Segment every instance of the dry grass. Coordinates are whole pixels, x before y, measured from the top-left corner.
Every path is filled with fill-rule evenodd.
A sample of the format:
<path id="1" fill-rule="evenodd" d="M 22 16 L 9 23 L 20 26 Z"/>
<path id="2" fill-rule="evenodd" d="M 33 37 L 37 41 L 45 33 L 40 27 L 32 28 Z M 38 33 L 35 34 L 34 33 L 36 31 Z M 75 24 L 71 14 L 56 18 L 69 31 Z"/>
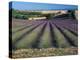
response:
<path id="1" fill-rule="evenodd" d="M 78 53 L 78 49 L 76 48 L 46 48 L 48 49 L 43 48 L 41 49 L 21 49 L 14 51 L 12 51 L 12 56 L 11 54 L 12 58 L 24 58 L 37 57 L 42 57 L 53 56 L 57 56 L 70 55 L 77 55 Z"/>

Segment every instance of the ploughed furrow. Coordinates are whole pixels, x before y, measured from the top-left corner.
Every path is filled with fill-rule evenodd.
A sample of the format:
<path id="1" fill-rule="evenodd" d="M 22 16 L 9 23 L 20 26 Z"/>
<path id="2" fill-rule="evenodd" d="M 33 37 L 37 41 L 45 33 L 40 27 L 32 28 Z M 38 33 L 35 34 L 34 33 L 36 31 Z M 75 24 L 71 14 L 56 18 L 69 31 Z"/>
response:
<path id="1" fill-rule="evenodd" d="M 33 48 L 33 46 L 32 45 L 36 43 L 36 40 L 35 40 L 37 36 L 41 33 L 41 30 L 45 24 L 44 22 L 42 25 L 40 25 L 36 28 L 29 34 L 24 36 L 22 39 L 15 43 L 15 47 L 16 49 L 25 48 Z"/>
<path id="2" fill-rule="evenodd" d="M 73 29 L 69 28 L 71 27 L 64 26 L 63 27 L 71 32 L 75 35 L 78 36 L 77 30 L 75 28 Z"/>
<path id="3" fill-rule="evenodd" d="M 53 47 L 57 48 L 58 47 L 58 43 L 57 42 L 55 38 L 54 40 L 54 36 L 52 24 L 50 22 L 50 32 L 52 40 L 51 41 L 53 45 Z"/>
<path id="4" fill-rule="evenodd" d="M 16 28 L 12 28 L 12 34 L 17 33 L 15 32 L 21 31 L 26 28 L 28 28 L 34 25 L 36 23 L 34 22 L 31 24 L 25 24 L 27 25 L 25 26 L 26 25 L 22 26 Z M 37 21 L 37 23 L 38 23 L 38 22 Z"/>
<path id="5" fill-rule="evenodd" d="M 12 27 L 14 28 L 23 26 L 27 24 L 31 24 L 36 21 L 24 20 L 18 20 L 12 19 Z"/>
<path id="6" fill-rule="evenodd" d="M 52 21 L 56 24 L 60 24 L 59 25 L 64 27 L 65 28 L 66 28 L 71 31 L 75 34 L 77 35 L 77 30 L 78 32 L 77 25 L 77 24 L 72 21 L 70 24 L 68 20 L 68 22 L 63 21 L 65 22 L 59 21 Z"/>
<path id="7" fill-rule="evenodd" d="M 71 24 L 65 25 L 65 24 L 61 24 L 57 22 L 53 22 L 54 24 L 59 25 L 59 26 L 64 28 L 70 31 L 73 34 L 75 35 L 78 36 L 77 30 L 74 29 L 71 29 L 70 27 L 67 27 L 67 26 L 70 26 Z M 65 25 L 65 26 L 64 25 Z M 76 27 L 75 27 L 76 28 Z"/>
<path id="8" fill-rule="evenodd" d="M 64 26 L 63 27 L 67 29 L 77 36 L 78 36 L 78 31 L 77 27 L 78 29 L 77 24 L 69 24 Z M 70 26 L 70 27 L 69 28 L 69 26 Z"/>
<path id="9" fill-rule="evenodd" d="M 35 25 L 31 27 L 18 32 L 17 32 L 13 35 L 12 36 L 12 43 L 13 45 L 20 40 L 23 39 L 24 36 L 30 33 L 36 28 L 44 22 L 37 24 L 35 24 Z"/>
<path id="10" fill-rule="evenodd" d="M 68 30 L 64 28 L 59 26 L 58 24 L 57 26 L 59 30 L 60 28 L 60 30 L 65 36 L 71 44 L 75 47 L 79 46 L 78 45 L 78 37 L 72 33 Z"/>
<path id="11" fill-rule="evenodd" d="M 38 35 L 35 39 L 36 40 L 35 43 L 32 44 L 32 48 L 40 48 L 38 47 L 39 45 L 40 39 L 44 32 L 45 28 L 47 24 L 43 25 L 43 26 Z"/>
<path id="12" fill-rule="evenodd" d="M 17 28 L 27 25 L 25 24 L 29 25 L 27 24 L 32 24 L 32 22 L 18 22 L 12 21 L 12 26 L 13 28 Z"/>
<path id="13" fill-rule="evenodd" d="M 35 23 L 39 21 L 27 21 L 23 22 L 19 21 L 21 22 L 12 21 L 12 26 L 13 28 L 17 28 L 22 27 L 26 25 L 30 25 Z"/>
<path id="14" fill-rule="evenodd" d="M 66 39 L 64 35 L 59 31 L 61 30 L 57 30 L 59 29 L 53 24 L 52 24 L 54 36 L 55 41 L 56 40 L 58 47 L 58 48 L 62 48 L 71 47 L 69 43 Z"/>
<path id="15" fill-rule="evenodd" d="M 71 32 L 73 34 L 77 36 L 78 36 L 78 32 L 76 31 L 74 31 L 68 28 L 64 27 L 62 28 L 64 28 Z"/>
<path id="16" fill-rule="evenodd" d="M 29 28 L 33 25 L 28 25 L 30 26 L 25 26 L 17 28 L 13 28 L 12 30 L 12 34 L 16 34 L 15 33 L 23 30 L 27 28 Z"/>
<path id="17" fill-rule="evenodd" d="M 48 48 L 52 47 L 51 38 L 50 29 L 49 22 L 47 22 L 47 24 L 45 28 L 45 32 L 44 30 L 43 34 L 40 39 L 39 46 L 37 47 L 42 48 Z"/>

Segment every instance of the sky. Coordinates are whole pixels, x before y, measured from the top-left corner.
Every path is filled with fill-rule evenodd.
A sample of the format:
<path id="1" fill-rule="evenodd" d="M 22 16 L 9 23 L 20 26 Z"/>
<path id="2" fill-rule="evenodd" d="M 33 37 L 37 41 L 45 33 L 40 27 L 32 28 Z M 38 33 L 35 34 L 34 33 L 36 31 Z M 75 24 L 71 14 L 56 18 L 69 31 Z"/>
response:
<path id="1" fill-rule="evenodd" d="M 27 2 L 18 2 L 14 1 L 12 2 L 11 1 L 9 5 L 11 9 L 12 8 L 18 10 L 77 10 L 78 8 L 78 6 L 76 5 L 69 5 L 57 4 L 53 4 L 43 3 L 39 3 Z M 11 6 L 11 2 L 12 4 Z"/>

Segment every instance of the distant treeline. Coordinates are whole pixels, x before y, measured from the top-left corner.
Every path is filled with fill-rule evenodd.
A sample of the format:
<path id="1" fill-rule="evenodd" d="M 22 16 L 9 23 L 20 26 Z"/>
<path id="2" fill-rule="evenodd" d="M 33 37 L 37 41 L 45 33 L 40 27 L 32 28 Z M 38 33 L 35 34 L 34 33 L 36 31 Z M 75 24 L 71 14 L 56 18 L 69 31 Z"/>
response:
<path id="1" fill-rule="evenodd" d="M 12 16 L 13 18 L 22 19 L 27 19 L 31 17 L 41 17 L 42 16 L 41 12 L 33 12 L 21 11 L 12 9 Z"/>
<path id="2" fill-rule="evenodd" d="M 13 9 L 9 11 L 12 11 L 12 18 L 21 19 L 27 19 L 31 17 L 46 17 L 48 19 L 53 19 L 55 15 L 55 13 L 47 14 L 42 14 L 41 12 L 37 12 L 31 11 L 32 12 L 28 11 L 23 11 Z M 75 11 L 73 10 L 69 10 L 68 9 L 67 14 L 66 16 L 70 17 L 75 18 Z"/>

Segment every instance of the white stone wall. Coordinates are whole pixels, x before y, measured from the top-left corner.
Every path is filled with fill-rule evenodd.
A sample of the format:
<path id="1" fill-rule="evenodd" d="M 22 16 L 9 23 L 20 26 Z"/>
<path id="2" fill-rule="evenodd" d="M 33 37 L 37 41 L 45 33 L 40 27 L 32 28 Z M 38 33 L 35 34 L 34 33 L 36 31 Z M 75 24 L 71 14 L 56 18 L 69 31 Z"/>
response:
<path id="1" fill-rule="evenodd" d="M 46 19 L 46 17 L 33 17 L 31 18 L 27 19 L 29 20 L 35 20 Z"/>

